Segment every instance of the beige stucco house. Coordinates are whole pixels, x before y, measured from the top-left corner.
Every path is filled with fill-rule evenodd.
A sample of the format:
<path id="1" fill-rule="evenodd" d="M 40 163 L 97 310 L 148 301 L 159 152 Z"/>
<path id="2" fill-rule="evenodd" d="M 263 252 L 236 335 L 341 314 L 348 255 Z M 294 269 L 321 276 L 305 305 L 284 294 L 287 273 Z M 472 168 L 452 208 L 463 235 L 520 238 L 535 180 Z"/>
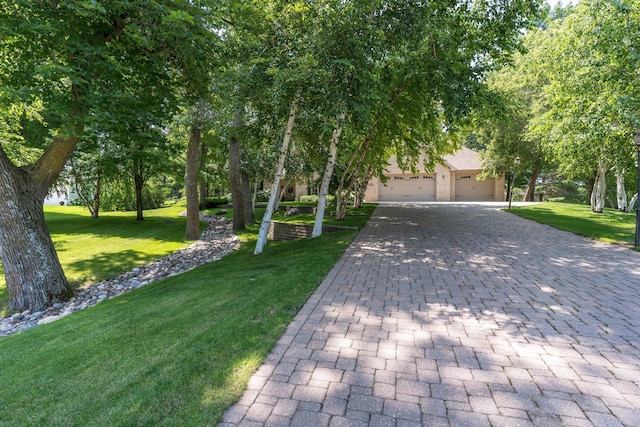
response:
<path id="1" fill-rule="evenodd" d="M 376 177 L 369 182 L 365 197 L 366 202 L 388 201 L 503 201 L 505 192 L 504 187 L 504 176 L 497 178 L 478 179 L 478 175 L 482 173 L 483 169 L 479 153 L 463 146 L 460 151 L 444 157 L 444 163 L 438 164 L 433 172 L 427 172 L 422 169 L 416 173 L 403 171 L 398 165 L 395 157 L 392 157 L 384 175 L 387 179 L 385 184 Z M 421 157 L 418 167 L 422 167 L 424 158 Z"/>

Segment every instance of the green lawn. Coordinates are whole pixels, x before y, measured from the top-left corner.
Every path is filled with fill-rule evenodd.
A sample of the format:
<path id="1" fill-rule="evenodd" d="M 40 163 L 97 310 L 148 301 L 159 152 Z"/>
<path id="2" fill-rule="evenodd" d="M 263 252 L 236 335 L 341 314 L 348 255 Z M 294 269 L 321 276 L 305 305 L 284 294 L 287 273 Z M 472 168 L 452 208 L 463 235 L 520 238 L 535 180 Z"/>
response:
<path id="1" fill-rule="evenodd" d="M 262 255 L 252 255 L 258 226 L 252 226 L 239 236 L 244 242 L 239 250 L 216 262 L 136 290 L 60 320 L 19 334 L 0 339 L 0 385 L 0 426 L 171 425 L 215 425 L 227 407 L 239 398 L 249 377 L 261 363 L 293 317 L 337 260 L 355 235 L 354 231 L 328 233 L 316 239 L 269 243 Z M 361 227 L 367 218 L 359 217 Z"/>
<path id="2" fill-rule="evenodd" d="M 566 203 L 545 202 L 540 204 L 512 208 L 510 212 L 525 218 L 531 219 L 541 223 L 548 224 L 556 228 L 568 231 L 605 242 L 627 245 L 633 245 L 635 234 L 635 213 L 627 213 L 618 211 L 614 209 L 605 209 L 602 214 L 593 213 L 588 205 L 582 205 Z"/>
<path id="3" fill-rule="evenodd" d="M 338 221 L 333 214 L 335 211 L 335 206 L 328 206 L 325 211 L 325 216 L 323 222 L 324 225 L 330 225 L 360 228 L 363 223 L 362 218 L 364 217 L 368 218 L 378 205 L 365 203 L 362 208 L 356 209 L 349 209 L 346 217 L 342 221 Z M 311 214 L 297 214 L 289 217 L 285 217 L 285 212 L 279 211 L 273 214 L 272 219 L 276 221 L 285 222 L 301 223 L 306 224 L 313 225 L 315 220 L 315 215 Z M 314 204 L 297 202 L 298 203 L 287 203 L 287 205 L 296 206 L 314 206 Z M 259 209 L 257 213 L 262 213 Z"/>
<path id="4" fill-rule="evenodd" d="M 45 206 L 45 215 L 60 261 L 70 283 L 75 286 L 98 282 L 181 249 L 192 243 L 184 240 L 185 218 L 178 215 L 186 208 L 178 206 L 145 211 L 145 221 L 135 221 L 135 212 L 112 212 L 102 213 L 98 219 L 91 218 L 89 212 L 80 207 L 62 206 Z M 7 314 L 7 297 L 4 274 L 0 265 L 0 316 Z"/>

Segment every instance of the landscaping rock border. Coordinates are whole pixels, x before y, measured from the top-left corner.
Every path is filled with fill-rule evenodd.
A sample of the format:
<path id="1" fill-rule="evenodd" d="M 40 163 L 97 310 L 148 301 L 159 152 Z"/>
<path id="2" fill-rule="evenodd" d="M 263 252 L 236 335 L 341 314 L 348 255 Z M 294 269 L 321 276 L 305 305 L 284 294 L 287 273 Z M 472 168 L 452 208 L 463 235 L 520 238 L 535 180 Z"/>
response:
<path id="1" fill-rule="evenodd" d="M 0 319 L 0 337 L 6 336 L 27 330 L 39 325 L 53 322 L 72 313 L 95 305 L 105 300 L 109 299 L 150 283 L 185 272 L 194 268 L 217 260 L 237 249 L 239 245 L 239 241 L 232 231 L 232 222 L 226 218 L 200 213 L 201 220 L 207 222 L 208 226 L 197 241 L 188 247 L 145 265 L 134 268 L 130 271 L 119 275 L 113 278 L 79 289 L 69 301 L 56 303 L 35 311 L 26 310 Z"/>

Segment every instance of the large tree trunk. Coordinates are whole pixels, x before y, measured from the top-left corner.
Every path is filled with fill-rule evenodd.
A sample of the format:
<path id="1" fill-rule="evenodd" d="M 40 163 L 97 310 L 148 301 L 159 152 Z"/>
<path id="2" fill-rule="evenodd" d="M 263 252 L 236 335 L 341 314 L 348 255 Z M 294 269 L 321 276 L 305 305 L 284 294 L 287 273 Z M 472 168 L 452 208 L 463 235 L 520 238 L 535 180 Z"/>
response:
<path id="1" fill-rule="evenodd" d="M 10 162 L 0 146 L 0 255 L 5 275 L 10 309 L 18 311 L 27 309 L 34 310 L 70 296 L 72 292 L 59 261 L 44 218 L 43 203 L 49 188 L 55 181 L 78 142 L 77 138 L 65 138 L 57 137 L 34 165 L 18 168 Z"/>
<path id="2" fill-rule="evenodd" d="M 337 145 L 342 131 L 345 114 L 341 113 L 337 118 L 338 123 L 332 134 L 329 150 L 329 154 L 320 189 L 316 214 L 312 233 L 312 237 L 316 237 L 322 235 L 322 228 L 326 205 L 326 203 L 329 187 L 336 161 L 337 151 Z"/>
<path id="3" fill-rule="evenodd" d="M 242 117 L 243 107 L 238 107 L 234 113 L 233 128 L 234 134 L 230 137 L 229 150 L 229 176 L 232 195 L 233 211 L 233 230 L 238 231 L 246 229 L 245 220 L 243 189 L 240 163 L 241 159 L 240 154 L 240 145 L 236 135 L 242 124 Z"/>
<path id="4" fill-rule="evenodd" d="M 627 197 L 625 187 L 625 180 L 624 178 L 625 170 L 618 167 L 616 167 L 615 176 L 616 174 L 616 183 L 617 205 L 617 209 L 626 213 L 627 209 Z"/>
<path id="5" fill-rule="evenodd" d="M 195 122 L 191 125 L 190 135 L 187 148 L 185 172 L 185 189 L 187 210 L 185 240 L 197 240 L 200 234 L 199 208 L 197 180 L 198 170 L 198 156 L 200 152 L 201 138 L 201 127 L 199 123 Z"/>
<path id="6" fill-rule="evenodd" d="M 606 192 L 606 168 L 603 162 L 599 161 L 597 173 L 593 189 L 591 195 L 591 210 L 596 213 L 602 213 L 604 208 Z"/>
<path id="7" fill-rule="evenodd" d="M 279 191 L 278 191 L 283 172 L 289 144 L 294 125 L 298 103 L 297 97 L 292 104 L 280 152 L 279 160 L 277 166 L 273 184 L 272 185 L 269 200 L 265 213 L 262 219 L 254 254 L 258 254 L 262 253 L 266 244 L 269 225 L 272 217 Z"/>

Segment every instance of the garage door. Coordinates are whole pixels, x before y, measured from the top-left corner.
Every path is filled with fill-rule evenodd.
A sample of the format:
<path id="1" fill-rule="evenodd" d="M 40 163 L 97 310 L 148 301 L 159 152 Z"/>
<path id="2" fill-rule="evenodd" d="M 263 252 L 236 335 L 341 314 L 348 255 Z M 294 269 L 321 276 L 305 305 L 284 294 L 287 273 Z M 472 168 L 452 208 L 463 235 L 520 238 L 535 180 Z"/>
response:
<path id="1" fill-rule="evenodd" d="M 390 176 L 385 185 L 379 188 L 379 201 L 436 201 L 436 184 L 434 175 L 414 175 L 410 176 L 406 175 L 404 176 Z"/>
<path id="2" fill-rule="evenodd" d="M 478 180 L 477 177 L 478 173 L 465 173 L 461 174 L 456 174 L 455 183 L 455 201 L 490 201 L 494 200 L 494 179 Z"/>

